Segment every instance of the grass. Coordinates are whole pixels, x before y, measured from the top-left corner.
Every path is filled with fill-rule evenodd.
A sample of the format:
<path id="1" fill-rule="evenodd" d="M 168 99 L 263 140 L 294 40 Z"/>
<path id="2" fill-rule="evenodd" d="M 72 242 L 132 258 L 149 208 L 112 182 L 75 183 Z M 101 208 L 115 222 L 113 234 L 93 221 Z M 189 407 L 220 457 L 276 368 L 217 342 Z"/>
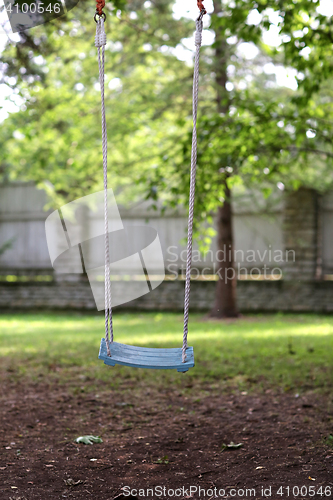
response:
<path id="1" fill-rule="evenodd" d="M 117 388 L 129 382 L 147 386 L 175 384 L 181 387 L 199 385 L 219 388 L 230 387 L 239 390 L 266 390 L 270 388 L 300 392 L 307 390 L 330 391 L 333 384 L 333 316 L 283 314 L 246 316 L 240 320 L 223 322 L 205 321 L 202 315 L 192 314 L 190 318 L 189 344 L 194 346 L 196 366 L 185 375 L 170 371 L 137 370 L 125 367 L 108 368 L 97 359 L 100 339 L 103 335 L 104 319 L 102 315 L 86 315 L 58 313 L 21 314 L 0 314 L 0 365 L 4 367 L 2 375 L 14 379 L 38 380 L 45 376 L 49 382 L 68 383 L 72 379 L 79 379 L 83 392 L 85 380 L 98 384 L 106 380 L 111 387 Z M 116 340 L 125 343 L 155 347 L 174 347 L 182 344 L 182 315 L 169 313 L 155 313 L 133 314 L 117 313 L 114 320 Z"/>

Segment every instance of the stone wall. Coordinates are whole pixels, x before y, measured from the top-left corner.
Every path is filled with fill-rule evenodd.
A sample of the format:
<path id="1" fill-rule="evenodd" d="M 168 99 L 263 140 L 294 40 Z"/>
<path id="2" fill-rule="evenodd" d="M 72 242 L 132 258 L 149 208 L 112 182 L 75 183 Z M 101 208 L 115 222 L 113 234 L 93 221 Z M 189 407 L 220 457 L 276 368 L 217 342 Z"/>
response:
<path id="1" fill-rule="evenodd" d="M 308 312 L 333 313 L 333 281 L 239 281 L 237 290 L 239 310 L 243 312 L 253 312 L 257 311 L 270 312 L 278 311 L 291 312 Z M 71 309 L 97 311 L 90 287 L 88 282 L 82 279 L 78 281 L 69 281 L 45 283 L 29 283 L 25 284 L 13 283 L 0 284 L 0 309 Z M 148 294 L 117 308 L 118 310 L 122 309 L 143 310 L 168 310 L 181 312 L 183 307 L 184 281 L 164 281 L 160 286 Z M 193 281 L 191 292 L 191 310 L 204 312 L 209 310 L 213 302 L 216 283 L 211 281 Z M 135 286 L 135 283 L 125 283 L 124 286 Z"/>
<path id="2" fill-rule="evenodd" d="M 283 206 L 268 207 L 260 205 L 257 212 L 253 212 L 253 200 L 247 204 L 244 196 L 236 211 L 236 246 L 246 253 L 247 249 L 260 249 L 262 256 L 265 249 L 278 247 L 290 253 L 287 259 L 281 265 L 283 272 L 283 280 L 275 281 L 238 281 L 237 298 L 239 310 L 244 312 L 259 311 L 300 311 L 333 312 L 333 247 L 332 243 L 333 211 L 333 194 L 327 195 L 325 204 L 314 190 L 301 188 L 296 192 L 284 193 Z M 16 185 L 0 189 L 0 224 L 0 243 L 13 237 L 16 242 L 10 252 L 2 254 L 3 278 L 0 271 L 0 309 L 71 309 L 97 311 L 89 283 L 83 275 L 61 275 L 54 272 L 50 267 L 45 238 L 44 221 L 45 217 L 42 213 L 43 201 L 42 196 L 29 206 L 37 212 L 26 212 L 24 192 L 34 201 L 35 186 Z M 163 281 L 158 288 L 136 300 L 119 307 L 137 310 L 164 310 L 183 311 L 184 281 Z M 216 282 L 215 281 L 192 281 L 191 310 L 208 311 L 213 304 Z M 185 219 L 158 217 L 154 223 L 164 241 L 163 247 L 172 244 L 166 237 L 171 234 L 178 241 L 183 233 Z M 127 287 L 137 287 L 138 282 L 123 282 L 125 296 Z M 51 279 L 47 282 L 35 281 L 43 276 Z M 8 278 L 12 273 L 17 282 L 8 282 Z M 135 217 L 144 217 L 145 212 L 139 213 L 137 208 Z M 123 213 L 124 218 L 135 215 Z M 278 238 L 274 241 L 273 234 L 278 234 Z M 20 225 L 16 235 L 15 225 Z M 7 214 L 8 206 L 13 211 Z M 257 266 L 257 262 L 252 262 L 252 266 Z M 182 261 L 177 262 L 177 269 Z"/>
<path id="3" fill-rule="evenodd" d="M 308 281 L 320 277 L 319 267 L 321 258 L 320 254 L 322 245 L 322 235 L 320 229 L 319 196 L 315 190 L 302 188 L 295 192 L 286 193 L 285 200 L 283 228 L 284 244 L 285 252 L 288 252 L 289 257 L 284 266 L 284 279 Z"/>

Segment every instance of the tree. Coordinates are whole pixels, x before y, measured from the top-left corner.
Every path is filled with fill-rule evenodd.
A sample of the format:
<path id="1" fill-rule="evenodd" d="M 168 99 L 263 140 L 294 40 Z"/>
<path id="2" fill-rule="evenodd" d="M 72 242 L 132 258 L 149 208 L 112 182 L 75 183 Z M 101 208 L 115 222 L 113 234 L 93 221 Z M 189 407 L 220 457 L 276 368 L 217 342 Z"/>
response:
<path id="1" fill-rule="evenodd" d="M 231 199 L 232 187 L 238 183 L 259 187 L 266 195 L 277 181 L 294 188 L 309 181 L 323 187 L 322 172 L 332 172 L 332 108 L 320 92 L 332 71 L 331 59 L 328 55 L 332 39 L 332 21 L 316 11 L 318 3 L 312 0 L 282 1 L 236 0 L 232 2 L 215 0 L 210 29 L 216 34 L 214 44 L 203 51 L 199 135 L 196 223 L 212 222 L 212 213 L 218 212 L 218 240 L 221 251 L 233 247 Z M 154 200 L 160 197 L 171 206 L 187 202 L 189 169 L 191 70 L 171 52 L 192 29 L 192 23 L 173 20 L 169 0 L 158 0 L 152 4 L 135 1 L 128 2 L 121 13 L 110 15 L 112 42 L 107 71 L 111 87 L 108 91 L 109 115 L 116 113 L 116 122 L 110 125 L 112 139 L 111 162 L 122 175 L 117 177 L 118 185 L 132 190 L 133 178 L 139 180 L 139 190 Z M 98 92 L 93 86 L 97 80 L 97 70 L 90 47 L 93 34 L 90 30 L 92 13 L 75 10 L 78 21 L 69 16 L 45 26 L 39 36 L 24 35 L 25 39 L 6 53 L 4 74 L 16 78 L 15 85 L 25 99 L 26 108 L 6 121 L 6 140 L 2 143 L 5 159 L 2 163 L 2 170 L 41 181 L 49 178 L 57 195 L 77 197 L 97 187 L 100 178 L 99 157 L 99 109 Z M 293 92 L 279 91 L 254 71 L 239 54 L 238 48 L 243 42 L 257 45 L 261 58 L 281 64 L 289 64 L 298 71 L 299 91 Z M 227 252 L 227 260 L 222 263 L 213 316 L 236 316 L 235 278 L 226 280 L 226 269 L 233 267 L 233 252 Z M 263 43 L 264 34 L 273 26 L 280 30 L 281 44 L 276 50 Z M 19 64 L 24 61 L 27 73 L 19 74 Z M 211 237 L 211 230 L 200 231 L 205 239 Z M 82 51 L 85 56 L 78 63 L 76 55 Z M 63 37 L 64 32 L 73 30 L 71 38 Z M 42 64 L 37 64 L 36 54 L 43 56 Z M 230 73 L 231 65 L 236 68 L 236 77 Z M 15 128 L 21 135 L 11 139 Z M 58 56 L 65 54 L 66 67 Z M 115 49 L 120 40 L 121 51 Z"/>
<path id="2" fill-rule="evenodd" d="M 317 2 L 302 1 L 296 2 L 224 2 L 213 0 L 214 10 L 212 15 L 210 28 L 215 34 L 213 58 L 210 48 L 205 56 L 212 59 L 211 68 L 214 78 L 215 108 L 204 108 L 199 125 L 199 141 L 197 196 L 197 222 L 211 220 L 209 213 L 217 213 L 217 232 L 218 248 L 225 258 L 220 267 L 215 302 L 210 315 L 218 317 L 233 317 L 238 315 L 235 290 L 237 278 L 234 273 L 228 274 L 228 270 L 234 268 L 231 199 L 231 187 L 240 182 L 246 185 L 257 186 L 267 195 L 275 184 L 282 181 L 288 187 L 294 189 L 310 183 L 323 187 L 329 181 L 324 182 L 321 173 L 328 170 L 332 180 L 332 145 L 330 141 L 332 130 L 332 107 L 329 101 L 324 102 L 318 91 L 332 70 L 331 58 L 327 58 L 332 36 L 332 21 L 315 11 Z M 279 92 L 278 96 L 264 82 L 256 79 L 242 88 L 230 84 L 235 82 L 228 72 L 229 64 L 240 65 L 237 47 L 242 42 L 253 43 L 272 61 L 290 63 L 298 70 L 299 92 Z M 190 142 L 186 137 L 174 155 L 174 169 L 164 178 L 160 175 L 151 178 L 151 185 L 160 184 L 163 190 L 172 179 L 175 199 L 185 200 L 184 181 L 188 174 L 185 166 L 189 164 Z M 273 50 L 263 44 L 263 34 L 272 24 L 270 10 L 279 14 L 278 26 L 282 37 L 280 50 Z M 313 79 L 314 72 L 323 69 L 323 78 Z M 250 18 L 254 11 L 259 19 L 256 25 L 251 23 Z M 315 31 L 310 34 L 314 24 L 319 26 Z"/>
<path id="3" fill-rule="evenodd" d="M 102 187 L 100 136 L 100 101 L 96 50 L 93 44 L 95 25 L 93 20 L 94 8 L 93 2 L 87 11 L 79 5 L 74 16 L 70 13 L 68 19 L 59 19 L 38 28 L 38 36 L 22 34 L 22 42 L 8 46 L 3 58 L 4 83 L 11 84 L 23 101 L 20 111 L 11 115 L 2 126 L 4 133 L 1 143 L 3 153 L 1 165 L 2 175 L 31 179 L 44 186 L 60 204 Z M 129 4 L 128 10 L 121 15 L 114 12 L 108 15 L 108 48 L 106 56 L 106 97 L 110 148 L 109 155 L 113 187 L 124 192 L 123 199 L 142 193 L 142 188 L 134 183 L 137 173 L 156 164 L 161 152 L 169 150 L 177 133 L 173 124 L 175 115 L 186 117 L 187 110 L 191 105 L 191 69 L 172 55 L 172 49 L 180 43 L 183 36 L 192 33 L 192 22 L 174 20 L 169 2 L 160 0 L 145 8 L 142 1 Z M 21 64 L 25 64 L 24 72 L 20 71 Z"/>

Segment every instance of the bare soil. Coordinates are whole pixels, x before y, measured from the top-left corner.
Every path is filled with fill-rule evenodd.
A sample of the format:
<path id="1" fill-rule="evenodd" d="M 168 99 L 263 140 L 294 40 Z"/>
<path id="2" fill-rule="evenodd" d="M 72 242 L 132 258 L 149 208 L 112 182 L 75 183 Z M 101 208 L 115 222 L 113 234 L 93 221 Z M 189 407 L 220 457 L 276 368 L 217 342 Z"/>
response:
<path id="1" fill-rule="evenodd" d="M 276 394 L 269 392 L 259 395 L 191 389 L 181 391 L 177 388 L 155 389 L 139 388 L 130 386 L 115 392 L 104 385 L 103 392 L 85 386 L 85 392 L 75 394 L 72 385 L 15 382 L 5 381 L 2 385 L 0 404 L 0 500 L 49 500 L 66 498 L 106 500 L 119 498 L 172 498 L 175 489 L 177 498 L 215 498 L 224 495 L 224 498 L 331 498 L 333 494 L 333 448 L 326 439 L 333 433 L 332 396 L 314 395 Z M 102 436 L 103 443 L 91 445 L 76 444 L 73 438 L 87 434 Z M 236 449 L 223 449 L 232 442 L 243 445 Z M 131 488 L 133 497 L 126 496 Z"/>

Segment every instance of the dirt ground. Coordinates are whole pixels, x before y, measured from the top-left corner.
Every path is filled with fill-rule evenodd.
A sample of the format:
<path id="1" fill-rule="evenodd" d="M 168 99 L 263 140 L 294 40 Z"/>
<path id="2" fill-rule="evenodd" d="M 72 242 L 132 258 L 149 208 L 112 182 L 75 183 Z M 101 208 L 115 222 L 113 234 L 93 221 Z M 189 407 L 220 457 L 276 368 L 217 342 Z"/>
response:
<path id="1" fill-rule="evenodd" d="M 76 395 L 64 385 L 26 384 L 9 382 L 2 384 L 0 407 L 1 428 L 0 433 L 0 500 L 46 500 L 68 498 L 106 500 L 117 498 L 249 498 L 331 498 L 333 494 L 333 445 L 324 441 L 333 431 L 332 396 L 281 394 L 268 393 L 256 396 L 243 393 L 214 394 L 207 390 L 201 393 L 192 388 L 185 392 L 173 387 L 160 391 L 130 388 L 122 392 L 113 392 L 104 385 L 103 392 L 90 389 Z M 104 441 L 100 444 L 88 445 L 74 443 L 74 438 L 86 434 L 100 435 Z M 223 449 L 232 442 L 244 444 L 236 449 Z"/>

